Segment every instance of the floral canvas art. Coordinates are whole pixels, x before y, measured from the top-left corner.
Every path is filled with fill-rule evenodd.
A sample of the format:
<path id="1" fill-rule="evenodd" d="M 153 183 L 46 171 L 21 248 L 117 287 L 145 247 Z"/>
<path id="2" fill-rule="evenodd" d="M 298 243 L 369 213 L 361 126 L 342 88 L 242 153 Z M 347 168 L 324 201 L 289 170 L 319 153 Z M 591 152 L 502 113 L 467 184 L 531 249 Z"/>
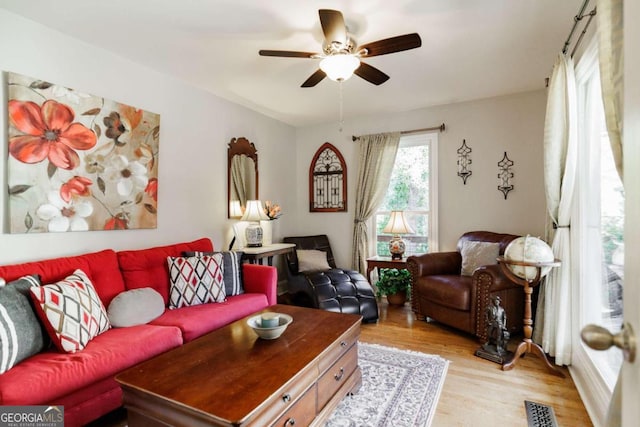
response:
<path id="1" fill-rule="evenodd" d="M 8 73 L 8 166 L 10 231 L 14 233 L 136 229 L 157 227 L 158 160 L 160 115 L 100 97 L 81 93 L 69 88 L 14 73 Z"/>

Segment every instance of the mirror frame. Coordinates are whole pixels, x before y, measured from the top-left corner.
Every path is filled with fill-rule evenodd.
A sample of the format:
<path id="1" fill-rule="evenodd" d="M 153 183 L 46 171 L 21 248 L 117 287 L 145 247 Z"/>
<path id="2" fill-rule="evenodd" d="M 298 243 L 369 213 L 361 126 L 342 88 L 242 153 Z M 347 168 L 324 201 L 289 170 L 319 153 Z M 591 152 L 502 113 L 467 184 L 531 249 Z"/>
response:
<path id="1" fill-rule="evenodd" d="M 258 159 L 257 150 L 254 144 L 244 137 L 240 137 L 238 138 L 232 138 L 228 145 L 228 177 L 227 200 L 227 208 L 228 218 L 230 218 L 231 184 L 231 166 L 233 157 L 237 155 L 245 155 L 253 160 L 255 165 L 255 199 L 259 199 L 259 186 L 258 163 Z"/>

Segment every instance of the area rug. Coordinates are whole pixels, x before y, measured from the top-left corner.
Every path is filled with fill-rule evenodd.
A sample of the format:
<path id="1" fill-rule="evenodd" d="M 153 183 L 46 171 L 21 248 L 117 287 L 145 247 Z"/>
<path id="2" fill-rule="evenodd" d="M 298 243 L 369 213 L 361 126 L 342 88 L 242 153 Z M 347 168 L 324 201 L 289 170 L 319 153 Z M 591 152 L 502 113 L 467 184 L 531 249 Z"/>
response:
<path id="1" fill-rule="evenodd" d="M 448 361 L 436 355 L 431 355 L 373 344 L 359 343 L 358 358 L 363 377 L 362 386 L 356 394 L 344 398 L 326 423 L 326 427 L 427 427 L 431 424 L 447 371 Z"/>

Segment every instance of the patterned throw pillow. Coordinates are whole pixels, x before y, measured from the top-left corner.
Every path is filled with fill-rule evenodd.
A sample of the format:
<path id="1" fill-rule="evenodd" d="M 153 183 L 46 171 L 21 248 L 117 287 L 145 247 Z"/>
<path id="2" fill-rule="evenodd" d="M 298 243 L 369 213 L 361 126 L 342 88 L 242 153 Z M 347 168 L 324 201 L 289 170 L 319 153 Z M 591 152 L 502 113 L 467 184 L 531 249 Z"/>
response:
<path id="1" fill-rule="evenodd" d="M 182 255 L 186 257 L 191 257 L 210 256 L 219 253 L 223 255 L 223 272 L 225 292 L 226 296 L 232 296 L 242 294 L 244 293 L 242 274 L 242 260 L 243 252 L 239 251 L 231 251 L 227 252 L 183 252 Z"/>
<path id="2" fill-rule="evenodd" d="M 40 318 L 57 348 L 61 351 L 69 353 L 74 353 L 85 348 L 89 341 L 110 328 L 106 311 L 93 286 L 92 282 L 82 270 L 78 269 L 71 275 L 57 283 L 31 288 L 31 296 L 36 306 L 36 310 Z"/>
<path id="3" fill-rule="evenodd" d="M 28 296 L 31 286 L 40 286 L 40 276 L 30 274 L 0 287 L 0 374 L 4 373 L 23 360 L 42 351 L 45 345 L 45 340 L 41 325 L 32 307 Z"/>
<path id="4" fill-rule="evenodd" d="M 169 298 L 169 308 L 171 309 L 202 304 L 212 302 L 224 302 L 226 297 L 223 280 L 223 257 L 220 253 L 209 256 L 193 257 L 167 257 L 169 268 L 170 287 Z"/>

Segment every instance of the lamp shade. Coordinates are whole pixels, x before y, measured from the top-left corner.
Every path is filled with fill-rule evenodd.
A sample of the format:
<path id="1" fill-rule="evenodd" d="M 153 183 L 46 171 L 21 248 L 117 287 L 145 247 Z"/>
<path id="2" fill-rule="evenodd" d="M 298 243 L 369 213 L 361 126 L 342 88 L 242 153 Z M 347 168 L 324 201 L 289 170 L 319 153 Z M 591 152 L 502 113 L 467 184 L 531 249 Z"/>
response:
<path id="1" fill-rule="evenodd" d="M 383 230 L 384 233 L 397 234 L 403 234 L 414 233 L 414 230 L 410 227 L 405 218 L 403 211 L 392 211 L 390 218 Z"/>
<path id="2" fill-rule="evenodd" d="M 240 220 L 245 221 L 252 221 L 269 220 L 268 216 L 265 213 L 261 201 L 257 200 L 248 200 L 246 208 L 244 213 Z"/>
<path id="3" fill-rule="evenodd" d="M 343 81 L 348 79 L 352 76 L 354 71 L 360 66 L 360 60 L 351 54 L 337 54 L 326 57 L 319 64 L 320 69 L 333 81 Z"/>
<path id="4" fill-rule="evenodd" d="M 242 209 L 239 200 L 232 200 L 231 202 L 230 200 L 229 211 L 229 217 L 232 218 L 236 219 L 240 219 L 243 215 Z"/>

